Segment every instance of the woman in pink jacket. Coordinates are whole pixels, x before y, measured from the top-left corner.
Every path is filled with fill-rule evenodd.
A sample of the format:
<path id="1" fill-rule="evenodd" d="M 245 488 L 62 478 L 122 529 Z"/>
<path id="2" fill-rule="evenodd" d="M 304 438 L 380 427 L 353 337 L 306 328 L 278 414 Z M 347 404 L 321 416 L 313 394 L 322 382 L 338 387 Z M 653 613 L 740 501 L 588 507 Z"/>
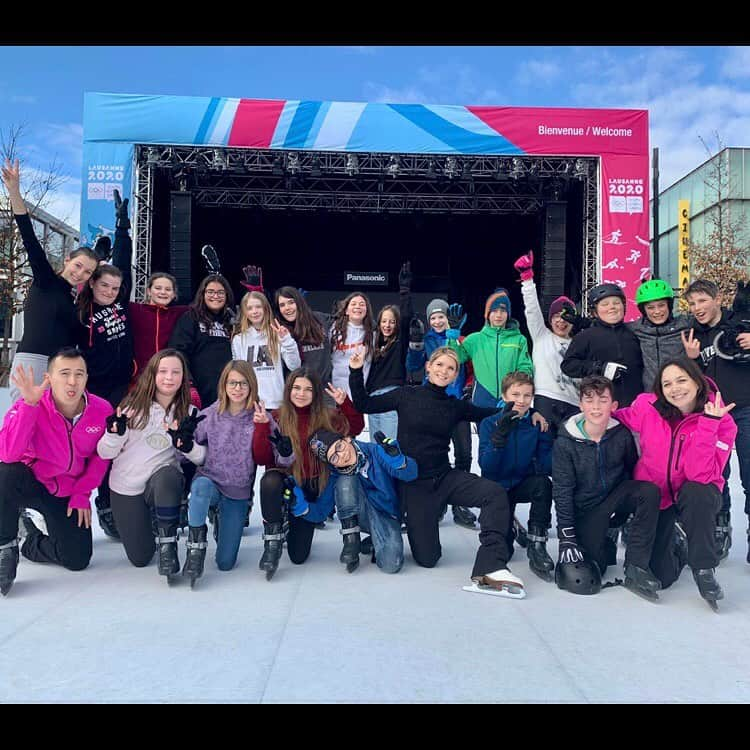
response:
<path id="1" fill-rule="evenodd" d="M 713 574 L 719 560 L 713 538 L 716 514 L 721 504 L 721 491 L 724 485 L 722 473 L 730 458 L 737 428 L 729 413 L 735 404 L 724 405 L 720 394 L 692 360 L 677 359 L 666 362 L 657 373 L 654 393 L 640 394 L 629 407 L 617 410 L 613 416 L 640 436 L 641 455 L 634 471 L 634 479 L 650 481 L 659 487 L 661 494 L 661 509 L 650 567 L 665 588 L 675 582 L 686 562 L 690 567 L 701 595 L 716 610 L 716 600 L 723 598 L 723 593 Z"/>

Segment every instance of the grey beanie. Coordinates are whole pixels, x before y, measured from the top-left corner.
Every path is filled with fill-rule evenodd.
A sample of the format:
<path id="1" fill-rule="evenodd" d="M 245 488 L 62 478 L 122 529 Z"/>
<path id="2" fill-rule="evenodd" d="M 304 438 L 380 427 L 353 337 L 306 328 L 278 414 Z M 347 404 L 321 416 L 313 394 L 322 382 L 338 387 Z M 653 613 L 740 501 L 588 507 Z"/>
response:
<path id="1" fill-rule="evenodd" d="M 428 323 L 432 314 L 437 312 L 441 312 L 447 316 L 448 308 L 448 303 L 445 299 L 437 298 L 431 301 L 428 305 L 426 309 L 426 315 Z"/>

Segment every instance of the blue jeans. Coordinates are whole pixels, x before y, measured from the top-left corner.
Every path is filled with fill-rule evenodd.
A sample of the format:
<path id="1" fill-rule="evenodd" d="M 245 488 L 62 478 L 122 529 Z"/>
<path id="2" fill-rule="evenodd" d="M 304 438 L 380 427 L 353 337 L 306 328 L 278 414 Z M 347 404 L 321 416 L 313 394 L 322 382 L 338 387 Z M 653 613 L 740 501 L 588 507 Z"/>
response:
<path id="1" fill-rule="evenodd" d="M 371 534 L 377 565 L 385 573 L 398 573 L 404 562 L 403 543 L 399 521 L 380 511 L 370 504 L 358 475 L 337 475 L 334 490 L 338 519 L 345 519 L 357 515 L 360 528 L 366 533 Z"/>
<path id="2" fill-rule="evenodd" d="M 368 426 L 370 438 L 370 442 L 375 442 L 373 436 L 377 431 L 381 431 L 388 437 L 395 439 L 397 438 L 398 422 L 398 414 L 395 410 L 383 413 L 368 415 Z M 388 386 L 375 391 L 369 395 L 376 396 L 384 394 L 396 389 L 399 386 Z"/>
<path id="3" fill-rule="evenodd" d="M 222 494 L 214 482 L 203 476 L 193 479 L 189 498 L 188 519 L 190 527 L 205 525 L 209 506 L 217 506 L 219 517 L 219 533 L 215 560 L 219 569 L 225 571 L 232 569 L 235 565 L 242 536 L 248 503 L 248 499 L 231 499 Z"/>
<path id="4" fill-rule="evenodd" d="M 738 428 L 735 445 L 739 465 L 741 481 L 745 496 L 744 512 L 750 516 L 750 406 L 733 409 L 730 413 Z M 722 496 L 722 511 L 728 511 L 730 507 L 730 499 L 729 483 L 731 456 L 728 462 L 723 475 L 726 481 Z"/>

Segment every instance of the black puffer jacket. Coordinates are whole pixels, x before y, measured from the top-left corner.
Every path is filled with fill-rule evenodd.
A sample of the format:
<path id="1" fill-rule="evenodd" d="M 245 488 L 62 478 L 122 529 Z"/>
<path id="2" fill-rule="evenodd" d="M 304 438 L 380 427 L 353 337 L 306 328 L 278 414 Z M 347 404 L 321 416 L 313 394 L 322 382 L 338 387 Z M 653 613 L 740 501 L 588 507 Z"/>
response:
<path id="1" fill-rule="evenodd" d="M 575 336 L 567 350 L 561 366 L 562 373 L 573 378 L 580 378 L 590 375 L 602 375 L 607 362 L 616 362 L 627 366 L 627 370 L 614 384 L 614 397 L 621 407 L 629 405 L 642 390 L 643 384 L 643 361 L 639 340 L 623 321 L 612 326 L 597 319 L 589 327 Z"/>
<path id="2" fill-rule="evenodd" d="M 598 443 L 583 436 L 576 424 L 583 416 L 579 414 L 571 417 L 561 426 L 553 448 L 552 470 L 553 492 L 558 528 L 574 526 L 576 517 L 598 506 L 621 483 L 631 478 L 638 457 L 633 436 L 627 428 L 616 420 L 611 419 L 606 432 Z"/>
<path id="3" fill-rule="evenodd" d="M 654 325 L 645 315 L 639 320 L 626 324 L 639 340 L 643 359 L 643 392 L 653 392 L 653 384 L 657 373 L 662 364 L 668 360 L 685 356 L 685 352 L 681 337 L 681 332 L 686 331 L 695 324 L 694 318 L 682 315 L 672 317 L 665 323 L 661 325 Z"/>

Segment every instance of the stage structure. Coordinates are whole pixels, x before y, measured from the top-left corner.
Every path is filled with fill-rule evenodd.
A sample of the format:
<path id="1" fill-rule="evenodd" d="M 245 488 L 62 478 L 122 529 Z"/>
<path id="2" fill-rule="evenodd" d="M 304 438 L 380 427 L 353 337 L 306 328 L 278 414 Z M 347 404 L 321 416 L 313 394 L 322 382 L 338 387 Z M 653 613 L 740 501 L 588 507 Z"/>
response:
<path id="1" fill-rule="evenodd" d="M 648 173 L 648 122 L 647 111 L 286 101 L 88 93 L 84 109 L 84 169 L 81 224 L 82 242 L 92 242 L 99 233 L 113 233 L 112 190 L 133 198 L 134 294 L 140 300 L 151 268 L 174 272 L 187 298 L 198 282 L 197 252 L 201 243 L 224 227 L 227 232 L 219 251 L 234 269 L 251 260 L 273 265 L 280 255 L 298 255 L 313 245 L 319 255 L 331 248 L 331 264 L 345 263 L 346 251 L 334 249 L 344 232 L 354 232 L 351 253 L 376 234 L 381 244 L 362 252 L 368 260 L 352 261 L 354 268 L 397 267 L 398 258 L 420 252 L 425 242 L 436 252 L 424 255 L 423 269 L 442 255 L 451 268 L 441 276 L 446 294 L 470 294 L 470 285 L 479 300 L 496 283 L 512 284 L 512 257 L 533 246 L 542 257 L 538 281 L 544 304 L 565 291 L 577 295 L 600 280 L 618 282 L 632 302 L 638 283 L 649 268 Z M 328 268 L 329 277 L 317 276 L 320 287 L 345 286 L 344 268 Z M 461 289 L 454 270 L 463 262 L 476 267 Z M 295 238 L 286 233 L 294 222 L 300 223 Z M 442 290 L 437 280 L 426 296 Z"/>

